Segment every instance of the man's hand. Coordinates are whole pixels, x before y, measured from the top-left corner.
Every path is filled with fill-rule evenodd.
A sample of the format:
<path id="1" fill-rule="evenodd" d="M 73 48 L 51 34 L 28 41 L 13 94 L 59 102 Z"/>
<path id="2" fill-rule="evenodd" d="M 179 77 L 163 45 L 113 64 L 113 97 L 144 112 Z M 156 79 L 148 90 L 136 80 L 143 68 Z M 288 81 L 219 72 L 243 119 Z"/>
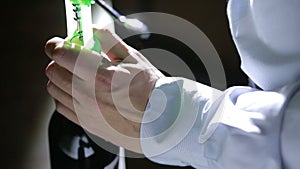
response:
<path id="1" fill-rule="evenodd" d="M 48 88 L 48 92 L 56 100 L 56 110 L 72 121 L 76 123 L 92 133 L 119 146 L 121 146 L 133 151 L 141 153 L 139 140 L 140 136 L 140 129 L 143 113 L 152 90 L 157 80 L 163 76 L 142 54 L 127 45 L 116 35 L 106 30 L 96 30 L 95 35 L 100 41 L 102 46 L 103 52 L 107 54 L 109 60 L 96 52 L 88 50 L 74 44 L 71 44 L 59 38 L 53 38 L 46 43 L 45 50 L 46 54 L 53 60 L 46 69 L 46 74 L 49 79 Z"/>

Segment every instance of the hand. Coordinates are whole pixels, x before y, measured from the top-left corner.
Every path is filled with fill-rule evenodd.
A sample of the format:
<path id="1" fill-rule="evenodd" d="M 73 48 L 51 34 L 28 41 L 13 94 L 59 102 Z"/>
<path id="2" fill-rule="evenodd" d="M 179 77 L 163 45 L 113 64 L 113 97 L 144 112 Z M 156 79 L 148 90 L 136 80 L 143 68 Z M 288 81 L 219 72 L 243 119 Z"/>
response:
<path id="1" fill-rule="evenodd" d="M 56 100 L 56 110 L 67 118 L 81 126 L 88 131 L 112 143 L 130 150 L 141 153 L 140 144 L 140 129 L 143 113 L 152 90 L 157 80 L 163 76 L 142 54 L 127 45 L 116 35 L 106 30 L 96 30 L 95 35 L 100 41 L 102 46 L 103 52 L 105 52 L 109 59 L 107 59 L 98 53 L 67 42 L 59 38 L 53 38 L 46 43 L 45 50 L 46 54 L 53 60 L 46 69 L 46 74 L 49 79 L 48 86 L 48 92 Z"/>

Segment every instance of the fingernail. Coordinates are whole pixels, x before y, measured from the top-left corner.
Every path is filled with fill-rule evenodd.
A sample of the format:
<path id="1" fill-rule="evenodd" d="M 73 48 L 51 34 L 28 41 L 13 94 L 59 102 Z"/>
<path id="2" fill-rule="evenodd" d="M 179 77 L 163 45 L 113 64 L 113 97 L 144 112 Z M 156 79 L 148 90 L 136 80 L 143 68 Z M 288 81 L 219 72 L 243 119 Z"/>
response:
<path id="1" fill-rule="evenodd" d="M 53 60 L 53 53 L 55 46 L 55 44 L 51 44 L 46 47 L 48 48 L 45 48 L 45 52 L 48 57 Z"/>
<path id="2" fill-rule="evenodd" d="M 45 72 L 46 70 L 46 75 L 50 80 L 52 77 L 53 71 L 54 61 L 53 61 L 47 66 Z"/>
<path id="3" fill-rule="evenodd" d="M 52 59 L 53 59 L 52 57 L 53 51 L 57 44 L 58 44 L 63 41 L 61 38 L 60 38 L 54 37 L 56 38 L 53 38 L 48 41 L 47 42 L 45 46 L 45 52 L 48 57 Z"/>

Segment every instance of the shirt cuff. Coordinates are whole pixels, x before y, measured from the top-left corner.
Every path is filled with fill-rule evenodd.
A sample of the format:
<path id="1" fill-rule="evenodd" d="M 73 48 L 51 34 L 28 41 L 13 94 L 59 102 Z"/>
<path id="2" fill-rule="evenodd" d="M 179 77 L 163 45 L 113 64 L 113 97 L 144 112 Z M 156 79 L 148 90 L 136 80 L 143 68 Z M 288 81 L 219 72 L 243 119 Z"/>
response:
<path id="1" fill-rule="evenodd" d="M 207 162 L 203 156 L 203 147 L 199 142 L 199 133 L 201 129 L 201 121 L 206 110 L 206 107 L 209 107 L 213 100 L 218 98 L 223 92 L 187 79 L 181 78 L 166 77 L 158 80 L 148 102 L 142 121 L 141 132 L 141 144 L 142 150 L 146 157 L 155 162 L 162 164 L 181 166 L 190 166 L 206 168 Z"/>

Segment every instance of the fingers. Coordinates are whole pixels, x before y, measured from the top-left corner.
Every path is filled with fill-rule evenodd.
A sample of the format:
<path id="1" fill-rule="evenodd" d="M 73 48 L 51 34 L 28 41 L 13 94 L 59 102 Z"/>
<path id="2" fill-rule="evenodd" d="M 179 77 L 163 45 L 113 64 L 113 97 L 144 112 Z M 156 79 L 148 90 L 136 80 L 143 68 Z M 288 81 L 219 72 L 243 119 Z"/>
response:
<path id="1" fill-rule="evenodd" d="M 62 90 L 54 84 L 52 82 L 48 82 L 47 87 L 48 93 L 56 100 L 66 106 L 66 107 L 74 112 L 74 103 L 77 104 L 79 103 L 77 102 L 75 98 L 74 98 L 70 95 Z M 75 103 L 76 101 L 77 103 Z"/>
<path id="2" fill-rule="evenodd" d="M 57 112 L 58 112 L 64 116 L 71 121 L 78 125 L 80 125 L 80 123 L 75 113 L 76 112 L 74 112 L 61 103 L 57 101 L 55 101 L 56 107 Z"/>
<path id="3" fill-rule="evenodd" d="M 73 91 L 74 92 L 80 92 L 81 94 L 85 93 L 87 94 L 88 93 L 86 88 L 88 88 L 88 82 L 84 80 L 73 74 L 64 68 L 59 65 L 54 61 L 52 61 L 48 66 L 46 69 L 46 74 L 48 78 L 51 82 L 52 83 L 66 93 L 70 95 L 74 95 Z"/>
<path id="4" fill-rule="evenodd" d="M 111 62 L 106 59 L 98 53 L 84 48 L 73 43 L 66 42 L 59 38 L 53 38 L 46 43 L 45 49 L 45 53 L 52 59 L 54 59 L 57 64 L 66 69 L 72 73 L 83 79 L 88 80 L 92 78 L 94 78 L 95 72 L 99 67 L 104 68 L 108 67 L 112 65 Z"/>
<path id="5" fill-rule="evenodd" d="M 47 42 L 45 46 L 45 49 L 44 49 L 47 56 L 51 58 L 49 59 L 53 59 L 52 57 L 54 49 L 54 48 L 60 44 L 63 44 L 64 42 L 64 40 L 63 39 L 58 37 L 55 37 L 53 38 L 48 41 Z"/>
<path id="6" fill-rule="evenodd" d="M 104 51 L 111 60 L 113 62 L 119 62 L 124 60 L 125 58 L 130 56 L 133 49 L 129 46 L 118 36 L 107 29 L 97 29 L 95 28 L 94 34 L 99 40 L 102 46 L 103 51 Z"/>
<path id="7" fill-rule="evenodd" d="M 50 81 L 65 92 L 70 95 L 72 95 L 72 82 L 73 74 L 67 70 L 59 66 L 56 62 L 52 61 L 48 66 L 46 69 L 46 74 Z"/>

